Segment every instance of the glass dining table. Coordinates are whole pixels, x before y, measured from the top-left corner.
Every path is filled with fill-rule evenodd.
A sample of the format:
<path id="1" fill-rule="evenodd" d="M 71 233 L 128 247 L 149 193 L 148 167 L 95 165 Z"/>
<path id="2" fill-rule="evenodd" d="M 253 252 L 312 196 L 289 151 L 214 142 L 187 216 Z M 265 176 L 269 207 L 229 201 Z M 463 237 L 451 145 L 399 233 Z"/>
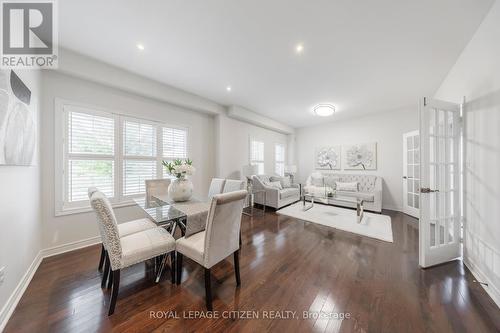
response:
<path id="1" fill-rule="evenodd" d="M 166 195 L 156 195 L 148 199 L 144 197 L 134 199 L 135 203 L 144 211 L 149 218 L 159 226 L 163 227 L 170 231 L 173 236 L 178 226 L 180 228 L 182 236 L 186 235 L 188 236 L 198 232 L 204 230 L 207 216 L 211 204 L 194 197 L 187 201 L 180 202 L 176 202 Z"/>
<path id="2" fill-rule="evenodd" d="M 134 199 L 135 203 L 144 211 L 149 218 L 159 226 L 168 230 L 174 238 L 177 227 L 179 227 L 182 236 L 189 236 L 205 229 L 206 220 L 210 206 L 210 203 L 195 198 L 182 202 L 175 202 L 166 195 L 156 195 L 148 199 L 144 197 Z M 161 261 L 156 278 L 156 282 L 158 283 L 165 267 L 168 256 L 165 255 Z"/>

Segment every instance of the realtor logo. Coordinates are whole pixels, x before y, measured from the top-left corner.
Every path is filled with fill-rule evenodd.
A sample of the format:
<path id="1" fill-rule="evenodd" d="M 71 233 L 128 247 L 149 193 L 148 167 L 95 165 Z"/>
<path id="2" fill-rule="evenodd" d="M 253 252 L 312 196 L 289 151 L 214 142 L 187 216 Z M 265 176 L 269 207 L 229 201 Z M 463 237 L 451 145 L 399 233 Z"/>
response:
<path id="1" fill-rule="evenodd" d="M 2 29 L 1 68 L 22 68 L 26 69 L 57 68 L 57 39 L 55 7 L 55 1 L 52 0 L 24 2 L 3 0 L 1 4 Z"/>

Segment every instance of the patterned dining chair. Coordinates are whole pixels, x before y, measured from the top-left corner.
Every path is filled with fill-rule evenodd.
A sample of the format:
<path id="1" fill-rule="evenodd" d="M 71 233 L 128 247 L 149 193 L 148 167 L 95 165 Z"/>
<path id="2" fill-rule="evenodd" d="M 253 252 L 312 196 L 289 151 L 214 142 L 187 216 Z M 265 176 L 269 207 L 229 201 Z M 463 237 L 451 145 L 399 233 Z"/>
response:
<path id="1" fill-rule="evenodd" d="M 239 239 L 241 220 L 244 201 L 247 195 L 247 191 L 242 190 L 228 193 L 214 195 L 212 199 L 205 230 L 188 237 L 182 237 L 176 241 L 177 261 L 177 275 L 176 282 L 179 286 L 182 276 L 182 260 L 185 255 L 205 268 L 205 280 L 206 302 L 207 309 L 211 312 L 212 308 L 211 277 L 210 274 L 213 266 L 233 253 L 234 261 L 236 284 L 240 287 L 239 258 Z"/>
<path id="2" fill-rule="evenodd" d="M 239 180 L 226 179 L 223 189 L 223 192 L 221 193 L 226 193 L 235 191 L 244 190 L 245 188 L 245 181 Z"/>
<path id="3" fill-rule="evenodd" d="M 214 195 L 222 193 L 224 185 L 226 180 L 224 179 L 217 178 L 213 178 L 211 181 L 211 182 L 208 193 L 208 199 L 210 200 Z"/>
<path id="4" fill-rule="evenodd" d="M 154 196 L 163 196 L 168 194 L 168 188 L 172 180 L 168 179 L 152 179 L 150 180 L 145 180 L 146 194 L 146 201 L 148 205 L 153 201 L 152 198 Z"/>
<path id="5" fill-rule="evenodd" d="M 102 230 L 110 265 L 112 286 L 111 298 L 109 307 L 108 316 L 113 314 L 115 309 L 120 283 L 120 273 L 122 269 L 133 265 L 171 252 L 175 250 L 175 240 L 171 234 L 165 229 L 161 227 L 153 228 L 141 231 L 122 237 L 120 235 L 118 226 L 114 212 L 109 201 L 102 192 L 97 191 L 92 193 L 90 201 L 92 207 L 96 213 L 100 224 L 100 230 Z"/>
<path id="6" fill-rule="evenodd" d="M 158 227 L 155 223 L 146 218 L 142 218 L 118 224 L 118 229 L 120 237 L 124 237 L 138 232 Z M 111 286 L 111 279 L 108 281 L 108 277 L 110 277 L 110 267 L 109 258 L 107 258 L 107 247 L 103 236 L 103 232 L 101 229 L 102 225 L 98 223 L 98 225 L 100 232 L 102 244 L 101 249 L 101 253 L 98 268 L 99 271 L 103 272 L 101 286 L 103 289 L 106 285 L 107 280 L 109 289 Z M 89 187 L 88 190 L 88 196 L 90 201 L 92 195 L 99 190 L 95 187 Z"/>

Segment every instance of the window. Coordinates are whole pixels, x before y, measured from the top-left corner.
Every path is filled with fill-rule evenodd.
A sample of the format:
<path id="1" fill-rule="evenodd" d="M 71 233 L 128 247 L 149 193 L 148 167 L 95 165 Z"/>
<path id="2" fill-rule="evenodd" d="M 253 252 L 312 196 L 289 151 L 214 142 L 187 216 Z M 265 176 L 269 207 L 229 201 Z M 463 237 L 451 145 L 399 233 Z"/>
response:
<path id="1" fill-rule="evenodd" d="M 63 175 L 61 184 L 60 179 L 56 179 L 56 213 L 68 210 L 88 208 L 88 187 L 95 186 L 106 194 L 112 203 L 123 203 L 129 201 L 135 196 L 142 196 L 145 192 L 145 180 L 166 177 L 161 161 L 188 157 L 187 145 L 188 133 L 186 128 L 168 126 L 152 121 L 128 117 L 109 112 L 103 112 L 73 105 L 60 103 L 62 111 L 58 117 L 59 121 L 63 126 L 56 136 L 57 148 L 63 158 L 55 162 Z"/>
<path id="2" fill-rule="evenodd" d="M 67 201 L 72 202 L 84 200 L 88 198 L 87 193 L 87 189 L 94 184 L 100 184 L 100 190 L 111 198 L 115 196 L 114 179 L 115 174 L 114 171 L 115 151 L 114 138 L 114 120 L 112 116 L 103 116 L 93 113 L 83 113 L 78 108 L 67 114 L 67 131 L 68 135 L 67 146 L 67 157 L 66 166 L 68 171 L 66 185 Z"/>
<path id="3" fill-rule="evenodd" d="M 157 147 L 156 128 L 153 124 L 136 120 L 124 120 L 123 126 L 123 196 L 139 195 L 145 192 L 145 180 L 157 178 Z"/>
<path id="4" fill-rule="evenodd" d="M 280 176 L 284 176 L 285 160 L 285 146 L 282 144 L 275 144 L 275 173 Z"/>
<path id="5" fill-rule="evenodd" d="M 169 128 L 163 127 L 162 130 L 163 134 L 162 138 L 163 148 L 163 156 L 164 160 L 171 161 L 175 159 L 183 158 L 187 158 L 187 131 L 184 129 L 173 128 Z"/>
<path id="6" fill-rule="evenodd" d="M 250 140 L 250 164 L 253 165 L 257 165 L 258 169 L 258 174 L 264 174 L 264 142 L 254 140 Z"/>

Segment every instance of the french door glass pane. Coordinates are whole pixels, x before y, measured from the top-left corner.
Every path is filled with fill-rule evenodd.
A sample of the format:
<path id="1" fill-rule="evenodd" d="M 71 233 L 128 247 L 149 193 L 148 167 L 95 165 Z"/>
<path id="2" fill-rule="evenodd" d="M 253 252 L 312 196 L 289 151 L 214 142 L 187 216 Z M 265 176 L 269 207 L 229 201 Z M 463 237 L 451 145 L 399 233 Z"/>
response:
<path id="1" fill-rule="evenodd" d="M 68 196 L 67 201 L 72 202 L 84 200 L 88 200 L 88 188 L 95 186 L 108 197 L 114 197 L 114 162 L 111 160 L 70 160 L 68 162 Z"/>
<path id="2" fill-rule="evenodd" d="M 152 160 L 125 160 L 123 167 L 123 173 L 124 177 L 123 182 L 123 193 L 125 196 L 142 194 L 145 193 L 145 180 L 152 179 L 156 178 L 156 161 Z"/>

